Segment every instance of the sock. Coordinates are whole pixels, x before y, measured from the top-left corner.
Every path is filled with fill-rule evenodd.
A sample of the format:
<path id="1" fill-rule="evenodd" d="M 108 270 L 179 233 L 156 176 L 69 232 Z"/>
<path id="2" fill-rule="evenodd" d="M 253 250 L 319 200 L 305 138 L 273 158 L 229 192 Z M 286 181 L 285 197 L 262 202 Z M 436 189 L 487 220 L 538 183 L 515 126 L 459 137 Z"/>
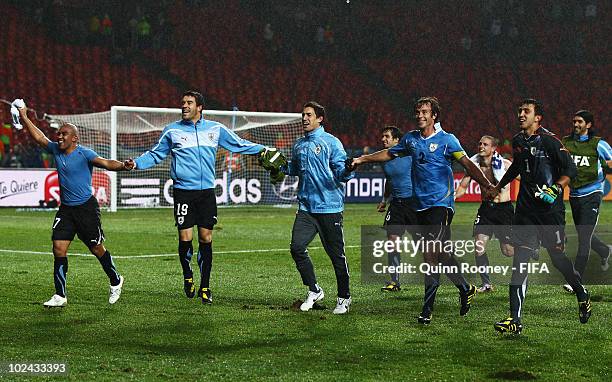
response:
<path id="1" fill-rule="evenodd" d="M 309 290 L 313 292 L 319 292 L 321 289 L 317 283 L 313 284 L 315 285 L 309 286 Z"/>
<path id="2" fill-rule="evenodd" d="M 550 248 L 548 251 L 553 264 L 563 275 L 567 283 L 571 286 L 579 301 L 583 301 L 587 298 L 587 293 L 584 287 L 579 273 L 575 270 L 573 265 L 565 253 L 555 248 Z"/>
<path id="3" fill-rule="evenodd" d="M 193 247 L 191 241 L 179 241 L 178 251 L 180 263 L 182 268 L 183 276 L 185 278 L 189 278 L 193 277 L 193 272 L 190 266 L 190 262 L 192 258 L 193 254 Z"/>
<path id="4" fill-rule="evenodd" d="M 66 297 L 66 276 L 68 269 L 68 261 L 67 257 L 54 257 L 54 277 L 55 293 L 63 297 Z"/>
<path id="5" fill-rule="evenodd" d="M 458 270 L 457 272 L 451 272 L 445 273 L 449 279 L 459 290 L 459 291 L 464 293 L 469 291 L 471 285 L 468 283 L 459 270 L 460 270 L 460 266 L 456 259 L 453 255 L 445 254 L 441 256 L 442 261 L 441 262 L 444 266 L 448 266 Z"/>
<path id="6" fill-rule="evenodd" d="M 432 312 L 435 301 L 437 290 L 440 284 L 440 273 L 432 273 L 424 276 L 425 285 L 425 289 L 423 309 L 423 313 L 427 314 Z"/>
<path id="7" fill-rule="evenodd" d="M 521 264 L 525 264 L 529 263 L 529 259 L 533 258 L 533 254 L 538 252 L 528 248 L 518 246 L 515 249 L 513 260 L 513 269 L 509 289 L 510 314 L 516 320 L 520 321 L 522 317 L 522 310 L 526 296 L 528 281 L 528 274 L 526 270 L 521 268 Z"/>
<path id="8" fill-rule="evenodd" d="M 397 271 L 400 264 L 400 253 L 398 252 L 389 252 L 388 255 L 388 265 L 391 266 L 395 266 Z M 399 272 L 395 272 L 390 274 L 391 278 L 391 280 L 399 285 Z"/>
<path id="9" fill-rule="evenodd" d="M 212 242 L 208 243 L 200 242 L 199 245 L 199 249 L 197 259 L 200 270 L 201 276 L 201 280 L 200 289 L 205 288 L 209 288 L 210 277 L 212 266 Z"/>
<path id="10" fill-rule="evenodd" d="M 107 275 L 109 279 L 112 286 L 117 286 L 120 282 L 119 278 L 119 274 L 117 271 L 111 255 L 108 249 L 104 254 L 104 255 L 98 258 L 99 261 L 103 269 Z"/>
<path id="11" fill-rule="evenodd" d="M 484 253 L 480 256 L 476 256 L 475 258 L 475 262 L 478 267 L 482 267 L 489 266 L 489 261 L 488 257 L 486 253 Z M 483 285 L 486 284 L 491 284 L 490 278 L 488 273 L 483 271 L 480 275 Z"/>

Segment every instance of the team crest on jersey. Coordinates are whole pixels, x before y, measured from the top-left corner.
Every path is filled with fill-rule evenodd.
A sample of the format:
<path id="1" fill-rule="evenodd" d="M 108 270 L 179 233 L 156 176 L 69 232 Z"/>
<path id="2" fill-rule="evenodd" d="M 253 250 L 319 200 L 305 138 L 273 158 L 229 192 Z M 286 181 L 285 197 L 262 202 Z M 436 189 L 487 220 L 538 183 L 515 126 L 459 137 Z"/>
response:
<path id="1" fill-rule="evenodd" d="M 208 132 L 208 137 L 210 141 L 214 141 L 215 139 L 215 135 L 216 137 L 215 133 L 211 132 L 209 134 Z"/>
<path id="2" fill-rule="evenodd" d="M 314 150 L 315 154 L 318 155 L 319 155 L 322 149 L 321 150 L 321 146 L 317 145 Z"/>
<path id="3" fill-rule="evenodd" d="M 530 152 L 532 156 L 535 156 L 537 152 L 537 147 L 530 147 Z"/>
<path id="4" fill-rule="evenodd" d="M 430 152 L 434 152 L 438 147 L 438 144 L 436 143 L 430 143 L 429 148 Z"/>
<path id="5" fill-rule="evenodd" d="M 177 218 L 177 223 L 180 225 L 184 223 L 184 216 L 181 216 Z"/>

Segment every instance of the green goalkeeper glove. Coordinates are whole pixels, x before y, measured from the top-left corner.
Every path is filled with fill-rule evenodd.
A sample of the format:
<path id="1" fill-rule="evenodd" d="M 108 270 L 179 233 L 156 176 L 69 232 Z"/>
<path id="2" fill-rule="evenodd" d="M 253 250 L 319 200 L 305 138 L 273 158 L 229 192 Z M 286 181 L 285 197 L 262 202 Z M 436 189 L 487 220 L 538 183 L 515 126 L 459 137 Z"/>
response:
<path id="1" fill-rule="evenodd" d="M 258 156 L 258 161 L 261 166 L 265 169 L 269 171 L 275 170 L 279 171 L 281 167 L 285 166 L 288 162 L 282 152 L 275 148 L 271 147 L 268 147 L 261 150 Z"/>
<path id="2" fill-rule="evenodd" d="M 270 182 L 274 185 L 283 181 L 285 177 L 285 175 L 282 171 L 273 169 L 273 170 L 270 171 Z"/>
<path id="3" fill-rule="evenodd" d="M 562 188 L 559 184 L 554 184 L 550 187 L 543 185 L 540 189 L 540 186 L 537 186 L 538 191 L 535 193 L 535 197 L 549 204 L 553 204 L 558 196 L 563 192 Z"/>

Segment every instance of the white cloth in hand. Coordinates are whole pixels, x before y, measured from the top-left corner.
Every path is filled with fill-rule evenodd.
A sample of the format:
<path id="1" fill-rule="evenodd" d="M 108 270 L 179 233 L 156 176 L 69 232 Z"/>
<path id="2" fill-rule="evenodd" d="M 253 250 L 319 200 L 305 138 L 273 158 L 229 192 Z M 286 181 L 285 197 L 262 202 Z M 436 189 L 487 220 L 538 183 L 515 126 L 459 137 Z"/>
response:
<path id="1" fill-rule="evenodd" d="M 21 130 L 23 127 L 20 122 L 20 114 L 18 109 L 21 108 L 25 108 L 25 102 L 21 99 L 16 99 L 12 102 L 10 111 L 12 116 L 13 121 L 13 125 L 16 129 Z"/>

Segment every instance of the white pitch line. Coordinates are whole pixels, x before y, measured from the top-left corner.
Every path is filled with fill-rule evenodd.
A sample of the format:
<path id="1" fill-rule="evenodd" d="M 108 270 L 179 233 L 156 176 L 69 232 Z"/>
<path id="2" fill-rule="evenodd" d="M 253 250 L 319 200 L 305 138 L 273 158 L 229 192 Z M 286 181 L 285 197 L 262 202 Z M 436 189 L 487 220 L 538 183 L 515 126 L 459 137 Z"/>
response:
<path id="1" fill-rule="evenodd" d="M 282 251 L 288 251 L 288 248 L 283 248 L 279 249 L 268 249 L 246 250 L 220 251 L 214 251 L 214 254 L 224 254 L 247 253 L 260 253 Z M 159 254 L 137 255 L 128 256 L 116 255 L 111 255 L 116 259 L 126 259 L 145 258 L 168 257 L 177 256 L 176 252 L 168 254 Z M 27 254 L 32 254 L 51 255 L 51 252 L 29 251 L 18 250 L 0 249 L 0 252 L 8 253 Z M 69 256 L 92 257 L 92 254 L 74 253 L 69 252 Z M 348 245 L 344 248 L 360 248 L 362 245 Z M 318 246 L 314 247 L 309 247 L 309 249 L 316 250 L 323 249 L 323 247 Z"/>

